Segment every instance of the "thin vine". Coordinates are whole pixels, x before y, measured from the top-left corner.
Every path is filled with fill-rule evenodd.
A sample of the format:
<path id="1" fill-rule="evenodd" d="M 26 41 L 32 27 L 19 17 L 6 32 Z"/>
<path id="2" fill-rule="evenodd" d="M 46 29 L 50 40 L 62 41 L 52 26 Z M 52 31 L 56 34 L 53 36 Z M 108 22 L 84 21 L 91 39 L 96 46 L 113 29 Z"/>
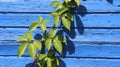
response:
<path id="1" fill-rule="evenodd" d="M 18 48 L 18 57 L 21 57 L 24 53 L 26 49 L 27 48 L 28 48 L 28 52 L 30 56 L 34 61 L 31 66 L 32 67 L 36 64 L 39 66 L 37 67 L 56 67 L 60 65 L 60 60 L 56 54 L 56 53 L 60 55 L 59 56 L 61 55 L 63 50 L 63 46 L 66 42 L 67 41 L 65 37 L 64 36 L 64 35 L 57 34 L 58 30 L 58 27 L 64 27 L 68 30 L 70 31 L 71 29 L 71 24 L 74 20 L 74 17 L 71 10 L 74 8 L 79 7 L 80 3 L 80 0 L 63 0 L 63 2 L 62 3 L 58 1 L 53 1 L 51 4 L 51 6 L 56 8 L 55 11 L 51 12 L 50 16 L 54 18 L 54 22 L 52 26 L 51 25 L 50 29 L 47 29 L 46 23 L 49 23 L 50 21 L 46 19 L 43 19 L 40 15 L 38 19 L 39 20 L 34 21 L 30 26 L 28 31 L 25 34 L 25 36 L 20 36 L 16 42 L 21 42 L 20 46 Z M 43 33 L 41 34 L 42 36 L 42 38 L 38 40 L 33 40 L 33 36 L 32 31 L 33 33 L 34 29 L 35 31 L 38 26 Z M 46 49 L 46 50 L 43 54 L 42 50 L 44 49 L 43 47 L 47 48 Z M 37 52 L 39 49 L 39 53 Z"/>

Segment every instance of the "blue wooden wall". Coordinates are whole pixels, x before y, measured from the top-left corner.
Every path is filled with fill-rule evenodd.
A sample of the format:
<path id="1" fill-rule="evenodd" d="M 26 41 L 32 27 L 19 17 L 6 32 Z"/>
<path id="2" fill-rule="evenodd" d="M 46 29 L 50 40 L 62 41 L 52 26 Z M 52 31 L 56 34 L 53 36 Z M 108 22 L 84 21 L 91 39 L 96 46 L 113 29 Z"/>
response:
<path id="1" fill-rule="evenodd" d="M 77 14 L 75 17 L 76 21 L 74 25 L 75 25 L 74 29 L 69 33 L 66 31 L 65 31 L 68 36 L 69 36 L 68 41 L 69 39 L 68 46 L 65 47 L 66 50 L 64 54 L 66 55 L 65 58 L 61 58 L 61 67 L 120 67 L 120 0 L 82 0 L 80 8 L 77 9 Z M 17 58 L 17 50 L 19 43 L 16 43 L 14 42 L 19 36 L 24 35 L 25 31 L 27 31 L 28 28 L 32 21 L 37 20 L 38 18 L 38 16 L 43 16 L 44 18 L 48 18 L 51 22 L 53 21 L 51 17 L 49 17 L 49 13 L 55 9 L 49 6 L 50 4 L 53 0 L 0 0 L 1 1 L 0 4 L 0 67 L 30 67 L 27 65 L 33 61 L 28 55 L 27 50 L 22 58 Z M 36 32 L 37 33 L 42 32 L 40 31 L 34 31 L 34 36 Z M 46 26 L 50 27 L 52 23 L 50 23 Z M 7 1 L 9 2 L 4 2 Z"/>

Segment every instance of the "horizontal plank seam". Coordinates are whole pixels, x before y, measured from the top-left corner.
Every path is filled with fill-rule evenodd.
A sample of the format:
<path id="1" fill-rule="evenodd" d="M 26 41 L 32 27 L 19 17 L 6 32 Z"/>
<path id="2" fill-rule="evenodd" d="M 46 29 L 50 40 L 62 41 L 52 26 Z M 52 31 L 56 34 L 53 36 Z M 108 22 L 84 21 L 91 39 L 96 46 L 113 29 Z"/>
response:
<path id="1" fill-rule="evenodd" d="M 0 11 L 1 14 L 8 14 L 6 13 L 13 14 L 50 14 L 52 12 L 17 12 L 5 11 Z M 81 12 L 83 11 L 75 13 L 73 14 L 79 14 L 83 13 L 88 14 L 120 14 L 120 12 Z"/>
<path id="2" fill-rule="evenodd" d="M 110 45 L 108 44 L 119 45 L 120 43 L 120 42 L 113 42 L 109 41 L 111 42 L 101 41 L 85 41 L 75 40 L 71 40 L 74 42 L 80 42 L 81 45 L 81 43 L 88 44 L 97 44 L 102 45 L 107 44 Z M 15 43 L 15 40 L 0 40 L 0 43 Z M 70 41 L 69 39 L 68 42 Z"/>
<path id="3" fill-rule="evenodd" d="M 84 29 L 82 28 L 87 29 L 120 29 L 120 27 L 71 27 L 74 28 L 81 28 Z M 0 28 L 29 28 L 29 26 L 0 26 Z M 59 28 L 64 28 L 62 27 L 57 27 Z M 51 27 L 47 27 L 47 28 L 51 28 Z M 55 27 L 53 27 L 53 28 L 57 28 Z M 36 27 L 39 28 L 41 27 Z"/>
<path id="4" fill-rule="evenodd" d="M 110 59 L 115 60 L 116 59 L 120 59 L 120 57 L 84 57 L 72 56 L 68 56 L 62 57 L 64 56 L 57 56 L 60 58 L 64 58 L 62 59 L 66 58 L 70 58 L 83 59 Z M 17 55 L 0 55 L 0 57 L 17 57 Z M 31 57 L 28 55 L 24 55 L 21 57 Z"/>

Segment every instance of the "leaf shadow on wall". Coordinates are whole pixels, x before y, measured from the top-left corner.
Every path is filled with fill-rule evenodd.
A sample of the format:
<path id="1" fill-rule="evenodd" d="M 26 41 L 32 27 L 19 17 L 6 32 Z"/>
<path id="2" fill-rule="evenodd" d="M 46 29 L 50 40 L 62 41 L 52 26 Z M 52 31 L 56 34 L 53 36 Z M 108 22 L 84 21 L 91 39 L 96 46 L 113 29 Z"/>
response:
<path id="1" fill-rule="evenodd" d="M 72 26 L 71 26 L 71 30 L 69 31 L 66 28 L 63 27 L 62 29 L 63 31 L 62 31 L 63 33 L 60 33 L 66 36 L 66 39 L 67 39 L 67 44 L 66 45 L 63 45 L 63 49 L 64 51 L 63 51 L 63 56 L 66 56 L 66 53 L 68 52 L 68 54 L 72 55 L 71 54 L 74 54 L 75 53 L 75 47 L 73 41 L 72 41 L 73 39 L 75 39 L 76 36 L 81 35 L 84 33 L 84 26 L 82 20 L 81 20 L 80 16 L 83 17 L 87 14 L 87 9 L 86 9 L 87 8 L 81 5 L 79 6 L 79 8 L 76 8 L 74 10 L 71 11 L 73 12 L 75 19 L 75 22 L 71 22 L 71 24 Z M 61 32 L 61 31 L 60 31 Z M 78 32 L 78 33 L 77 33 Z M 72 39 L 72 40 L 71 39 Z"/>
<path id="2" fill-rule="evenodd" d="M 71 22 L 71 30 L 69 31 L 65 28 L 63 26 L 62 30 L 61 30 L 57 33 L 62 34 L 66 37 L 67 41 L 68 42 L 64 45 L 63 46 L 63 54 L 60 56 L 62 57 L 64 58 L 62 59 L 67 58 L 68 55 L 71 55 L 75 53 L 75 42 L 73 42 L 73 38 L 74 40 L 76 36 L 81 35 L 84 33 L 84 26 L 82 21 L 80 17 L 84 17 L 87 13 L 87 11 L 86 7 L 85 7 L 82 5 L 80 5 L 80 6 L 72 10 L 73 13 L 75 18 L 74 17 L 75 21 L 74 19 L 75 22 Z M 61 65 L 58 67 L 66 67 L 65 63 L 61 58 Z M 76 32 L 77 30 L 78 32 L 79 33 Z"/>
<path id="3" fill-rule="evenodd" d="M 113 0 L 107 0 L 108 3 L 113 4 Z"/>

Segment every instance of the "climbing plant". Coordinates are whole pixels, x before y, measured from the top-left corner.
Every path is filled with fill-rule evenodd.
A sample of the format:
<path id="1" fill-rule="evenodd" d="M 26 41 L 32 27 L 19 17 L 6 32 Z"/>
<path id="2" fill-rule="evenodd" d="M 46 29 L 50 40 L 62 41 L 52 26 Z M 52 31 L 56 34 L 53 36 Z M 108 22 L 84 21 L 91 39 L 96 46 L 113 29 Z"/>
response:
<path id="1" fill-rule="evenodd" d="M 25 36 L 20 36 L 16 42 L 21 42 L 20 46 L 18 48 L 18 57 L 21 57 L 24 53 L 27 48 L 28 50 L 28 52 L 30 56 L 34 61 L 32 66 L 30 67 L 33 67 L 35 63 L 36 65 L 37 63 L 38 67 L 56 67 L 60 65 L 60 60 L 58 56 L 58 55 L 60 56 L 62 54 L 63 50 L 63 46 L 66 42 L 67 41 L 64 35 L 60 34 L 57 34 L 58 30 L 57 28 L 59 27 L 63 27 L 70 31 L 71 29 L 71 23 L 73 23 L 74 19 L 74 15 L 73 15 L 71 10 L 77 7 L 79 7 L 80 3 L 80 0 L 63 0 L 63 2 L 55 1 L 54 0 L 51 4 L 51 6 L 56 8 L 55 11 L 51 12 L 50 17 L 53 17 L 54 18 L 54 22 L 52 26 L 48 29 L 46 25 L 46 24 L 50 22 L 49 20 L 45 19 L 40 16 L 39 15 L 38 20 L 34 21 L 30 26 L 28 30 L 25 34 Z M 39 39 L 34 39 L 33 41 L 33 37 L 32 32 L 37 29 L 38 31 L 37 27 L 38 29 L 39 27 L 42 32 L 42 37 Z M 44 53 L 43 50 L 45 49 L 46 49 Z M 57 53 L 57 57 L 56 55 Z"/>

